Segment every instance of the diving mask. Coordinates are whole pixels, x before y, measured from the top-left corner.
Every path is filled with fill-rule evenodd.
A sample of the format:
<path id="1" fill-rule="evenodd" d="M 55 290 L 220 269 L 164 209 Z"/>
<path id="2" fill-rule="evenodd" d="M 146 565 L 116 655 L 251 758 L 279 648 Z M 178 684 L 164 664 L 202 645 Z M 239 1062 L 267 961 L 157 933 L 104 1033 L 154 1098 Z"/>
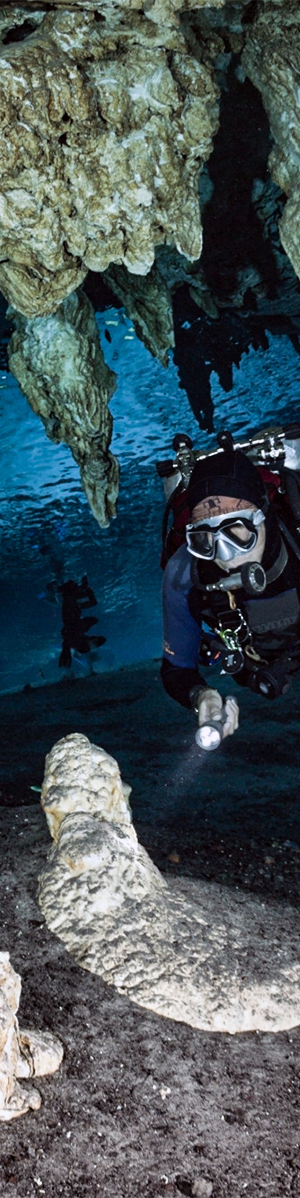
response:
<path id="1" fill-rule="evenodd" d="M 222 516 L 218 515 L 186 526 L 186 538 L 188 550 L 194 557 L 205 560 L 213 560 L 217 557 L 221 561 L 226 562 L 231 561 L 242 554 L 248 554 L 257 544 L 259 527 L 265 518 L 263 511 L 259 509 L 252 510 L 248 508 L 243 510 L 234 511 Z"/>

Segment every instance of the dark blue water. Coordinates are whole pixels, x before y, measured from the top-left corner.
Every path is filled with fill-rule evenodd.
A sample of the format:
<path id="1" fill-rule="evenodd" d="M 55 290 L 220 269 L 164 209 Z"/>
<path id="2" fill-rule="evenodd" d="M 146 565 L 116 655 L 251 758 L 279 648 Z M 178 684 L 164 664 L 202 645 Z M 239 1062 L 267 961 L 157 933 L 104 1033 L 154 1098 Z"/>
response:
<path id="1" fill-rule="evenodd" d="M 97 317 L 103 352 L 108 363 L 118 374 L 118 387 L 110 405 L 114 418 L 113 450 L 121 463 L 121 484 L 118 517 L 106 531 L 100 529 L 91 513 L 80 485 L 79 472 L 67 447 L 51 444 L 39 419 L 33 414 L 13 377 L 7 372 L 4 355 L 0 364 L 1 476 L 1 625 L 0 692 L 60 679 L 62 675 L 58 662 L 61 646 L 61 614 L 59 585 L 70 578 L 80 579 L 86 573 L 98 599 L 96 632 L 106 636 L 106 644 L 85 657 L 74 654 L 72 671 L 75 676 L 117 668 L 128 663 L 159 657 L 161 649 L 160 575 L 160 531 L 164 502 L 162 488 L 155 469 L 155 460 L 169 456 L 173 437 L 177 430 L 186 431 L 199 446 L 214 446 L 215 434 L 200 430 L 172 357 L 166 370 L 155 360 L 136 337 L 131 323 L 120 309 L 112 308 Z M 242 356 L 239 367 L 233 366 L 233 387 L 225 393 L 215 372 L 210 375 L 214 428 L 226 427 L 239 436 L 265 424 L 285 422 L 299 417 L 300 359 L 288 336 L 267 333 L 267 349 L 250 347 Z M 192 351 L 191 325 L 187 320 L 190 356 Z M 105 327 L 110 332 L 110 344 L 104 336 Z"/>

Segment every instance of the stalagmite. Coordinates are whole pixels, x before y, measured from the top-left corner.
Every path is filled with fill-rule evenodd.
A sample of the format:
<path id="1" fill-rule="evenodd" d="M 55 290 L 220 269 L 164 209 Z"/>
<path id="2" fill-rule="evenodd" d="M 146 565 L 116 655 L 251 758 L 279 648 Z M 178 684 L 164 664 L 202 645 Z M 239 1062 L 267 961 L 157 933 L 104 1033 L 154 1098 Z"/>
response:
<path id="1" fill-rule="evenodd" d="M 199 171 L 212 150 L 212 137 L 218 126 L 218 90 L 209 66 L 189 53 L 178 19 L 179 0 L 154 0 L 141 11 L 141 3 L 104 2 L 52 9 L 46 13 L 32 12 L 23 40 L 10 39 L 10 31 L 28 17 L 27 6 L 6 6 L 0 15 L 0 109 L 3 114 L 0 135 L 0 288 L 16 309 L 29 318 L 53 313 L 65 297 L 77 287 L 88 270 L 103 271 L 112 263 L 125 265 L 130 272 L 145 276 L 153 264 L 156 245 L 168 242 L 192 260 L 201 254 L 202 238 L 198 186 Z"/>
<path id="2" fill-rule="evenodd" d="M 62 940 L 79 965 L 95 973 L 143 1007 L 198 1028 L 232 1033 L 257 1029 L 274 1031 L 298 1025 L 300 1017 L 300 938 L 297 912 L 240 892 L 232 892 L 214 883 L 177 878 L 166 883 L 137 839 L 128 802 L 129 789 L 122 784 L 117 762 L 81 734 L 72 734 L 59 741 L 48 755 L 41 799 L 54 844 L 40 879 L 39 902 L 49 928 Z"/>
<path id="3" fill-rule="evenodd" d="M 9 348 L 10 367 L 32 408 L 41 418 L 49 438 L 57 443 L 66 442 L 80 468 L 82 484 L 92 511 L 101 527 L 106 527 L 111 517 L 115 516 L 118 491 L 118 463 L 109 450 L 112 428 L 112 418 L 107 404 L 115 389 L 117 376 L 105 364 L 99 341 L 99 334 L 92 306 L 84 294 L 73 292 L 52 316 L 29 319 L 10 309 L 17 329 L 12 336 Z"/>
<path id="4" fill-rule="evenodd" d="M 49 1033 L 26 1030 L 20 1031 L 17 1018 L 21 989 L 21 979 L 10 964 L 9 954 L 4 952 L 0 954 L 0 1120 L 9 1121 L 31 1110 L 37 1110 L 41 1105 L 41 1097 L 38 1091 L 31 1087 L 27 1089 L 19 1084 L 19 1079 L 25 1079 L 54 1073 L 60 1066 L 63 1055 L 63 1049 L 61 1043 Z"/>
<path id="5" fill-rule="evenodd" d="M 271 133 L 275 143 L 269 161 L 272 177 L 288 198 L 279 225 L 281 242 L 299 278 L 300 276 L 300 126 L 299 103 L 300 49 L 300 12 L 298 0 L 284 0 L 279 4 L 266 0 L 263 6 L 258 6 L 257 16 L 249 31 L 243 57 L 243 65 L 252 82 L 261 92 L 264 106 L 269 117 Z"/>

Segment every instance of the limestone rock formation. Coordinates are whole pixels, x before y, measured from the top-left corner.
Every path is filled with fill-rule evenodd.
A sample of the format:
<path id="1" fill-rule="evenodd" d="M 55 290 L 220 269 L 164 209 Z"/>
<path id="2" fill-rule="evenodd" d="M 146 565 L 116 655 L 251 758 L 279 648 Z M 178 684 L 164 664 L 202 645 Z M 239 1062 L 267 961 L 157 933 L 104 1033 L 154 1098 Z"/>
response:
<path id="1" fill-rule="evenodd" d="M 213 297 L 208 287 L 200 261 L 193 263 L 174 249 L 167 247 L 158 247 L 156 254 L 157 267 L 160 278 L 164 281 L 170 295 L 174 294 L 179 287 L 187 284 L 192 299 L 211 319 L 218 318 L 218 310 Z"/>
<path id="2" fill-rule="evenodd" d="M 31 1110 L 37 1110 L 41 1105 L 41 1098 L 39 1092 L 32 1088 L 27 1089 L 19 1084 L 18 1080 L 54 1073 L 60 1066 L 63 1055 L 63 1048 L 59 1041 L 49 1033 L 27 1030 L 20 1032 L 16 1013 L 19 1005 L 21 989 L 21 979 L 11 966 L 8 953 L 0 953 L 0 1120 L 8 1121 Z"/>
<path id="3" fill-rule="evenodd" d="M 288 198 L 279 226 L 281 241 L 298 277 L 300 277 L 300 125 L 299 112 L 300 38 L 300 12 L 298 0 L 281 0 L 280 4 L 265 0 L 264 6 L 258 5 L 256 20 L 249 29 L 246 46 L 243 55 L 243 65 L 252 82 L 261 92 L 264 106 L 268 115 L 275 144 L 269 160 L 272 177 Z"/>
<path id="4" fill-rule="evenodd" d="M 144 12 L 149 20 L 167 25 L 174 24 L 183 5 L 182 0 L 84 0 L 84 9 L 88 12 L 96 12 L 106 17 L 124 13 L 128 14 L 129 7 L 134 12 Z M 74 10 L 83 8 L 83 0 L 67 0 L 54 0 L 53 7 Z M 16 12 L 16 23 L 20 24 L 24 22 L 25 14 L 29 16 L 26 4 L 12 4 L 14 15 Z M 184 10 L 207 8 L 207 0 L 184 0 Z M 3 22 L 11 29 L 11 19 L 9 22 L 9 1 L 4 7 Z M 36 21 L 38 13 L 34 8 L 34 0 L 31 0 L 32 8 L 30 12 L 30 20 Z M 220 8 L 224 5 L 225 0 L 212 0 L 211 7 Z M 241 0 L 245 5 L 249 0 Z"/>
<path id="5" fill-rule="evenodd" d="M 122 781 L 117 762 L 101 748 L 91 744 L 85 735 L 74 734 L 58 742 L 47 756 L 46 772 L 41 797 L 41 804 L 46 816 L 50 834 L 56 844 L 59 838 L 61 824 L 67 816 L 74 813 L 74 799 L 76 794 L 76 814 L 83 813 L 123 826 L 136 844 L 136 836 L 132 823 L 128 800 L 132 788 Z"/>
<path id="6" fill-rule="evenodd" d="M 228 892 L 224 886 L 175 878 L 167 885 L 143 848 L 138 844 L 116 762 L 82 735 L 72 734 L 57 743 L 47 758 L 42 794 L 42 802 L 55 843 L 40 879 L 39 902 L 49 927 L 57 934 L 80 965 L 97 974 L 141 1006 L 195 1027 L 217 1031 L 278 1030 L 296 1025 L 300 1019 L 300 942 L 297 912 L 240 892 Z"/>
<path id="7" fill-rule="evenodd" d="M 91 303 L 84 294 L 73 292 L 59 307 L 55 314 L 45 317 L 29 319 L 10 309 L 16 328 L 9 345 L 9 360 L 11 370 L 34 411 L 41 417 L 48 437 L 56 443 L 66 442 L 80 468 L 82 484 L 92 511 L 101 526 L 105 528 L 116 513 L 119 471 L 117 461 L 109 450 L 112 428 L 112 418 L 107 405 L 116 387 L 116 376 L 105 363 L 99 341 L 99 334 Z"/>
<path id="8" fill-rule="evenodd" d="M 0 137 L 0 288 L 17 310 L 29 318 L 51 314 L 82 280 L 88 270 L 103 271 L 112 263 L 126 265 L 134 274 L 146 275 L 154 262 L 155 245 L 169 242 L 190 259 L 199 259 L 202 242 L 198 187 L 199 170 L 212 149 L 212 137 L 218 125 L 218 91 L 208 66 L 188 53 L 183 33 L 175 19 L 181 0 L 152 0 L 141 12 L 141 0 L 91 3 L 83 5 L 57 6 L 45 13 L 32 12 L 22 41 L 9 40 L 11 31 L 29 16 L 26 5 L 6 5 L 0 16 L 0 107 L 2 114 Z"/>
<path id="9" fill-rule="evenodd" d="M 133 321 L 137 335 L 151 352 L 166 367 L 168 363 L 169 349 L 174 346 L 174 333 L 171 294 L 168 286 L 154 263 L 149 273 L 145 278 L 128 272 L 124 266 L 111 266 L 103 275 L 104 281 L 118 297 L 124 306 L 127 316 Z"/>
<path id="10" fill-rule="evenodd" d="M 123 304 L 127 315 L 133 322 L 136 333 L 150 351 L 164 366 L 168 365 L 169 351 L 175 344 L 172 303 L 172 296 L 177 289 L 187 283 L 192 300 L 211 318 L 218 317 L 218 309 L 208 288 L 200 261 L 193 263 L 175 249 L 168 246 L 159 246 L 156 251 L 155 263 L 145 278 L 128 272 L 125 266 L 112 265 L 102 276 L 103 280 Z"/>

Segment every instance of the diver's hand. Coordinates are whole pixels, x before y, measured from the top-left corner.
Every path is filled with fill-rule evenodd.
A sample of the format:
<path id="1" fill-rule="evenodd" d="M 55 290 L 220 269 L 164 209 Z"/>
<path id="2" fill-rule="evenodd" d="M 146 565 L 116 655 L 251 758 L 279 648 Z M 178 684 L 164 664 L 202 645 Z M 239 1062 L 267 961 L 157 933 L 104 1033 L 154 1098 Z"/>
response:
<path id="1" fill-rule="evenodd" d="M 239 725 L 239 707 L 237 702 L 233 696 L 227 696 L 223 708 L 223 716 L 226 716 L 223 727 L 223 738 L 234 733 L 237 729 Z"/>
<path id="2" fill-rule="evenodd" d="M 223 738 L 233 734 L 239 726 L 239 708 L 235 699 L 231 696 L 227 696 L 224 702 L 218 691 L 212 688 L 205 688 L 200 694 L 198 702 L 197 711 L 198 725 L 200 726 L 211 721 L 224 721 L 223 726 Z"/>

